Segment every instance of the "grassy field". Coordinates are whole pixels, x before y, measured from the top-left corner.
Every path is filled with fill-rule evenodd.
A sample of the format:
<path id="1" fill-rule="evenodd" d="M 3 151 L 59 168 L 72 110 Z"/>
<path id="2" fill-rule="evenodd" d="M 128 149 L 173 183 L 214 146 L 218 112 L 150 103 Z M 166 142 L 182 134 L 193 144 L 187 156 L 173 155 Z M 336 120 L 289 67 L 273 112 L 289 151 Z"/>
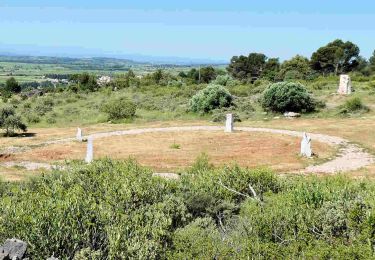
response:
<path id="1" fill-rule="evenodd" d="M 245 259 L 249 257 L 264 259 L 373 259 L 375 244 L 374 182 L 375 164 L 338 174 L 300 172 L 308 166 L 325 163 L 338 156 L 342 144 L 332 146 L 313 138 L 312 145 L 315 155 L 312 159 L 299 156 L 301 137 L 279 133 L 249 132 L 198 131 L 154 132 L 132 135 L 115 135 L 94 139 L 94 153 L 95 161 L 88 165 L 83 162 L 87 143 L 74 140 L 78 127 L 82 128 L 85 137 L 91 134 L 133 129 L 184 126 L 224 126 L 225 113 L 235 113 L 235 126 L 280 129 L 321 134 L 343 138 L 375 156 L 375 91 L 374 78 L 353 76 L 354 93 L 349 96 L 337 95 L 338 77 L 327 77 L 301 82 L 320 105 L 314 112 L 302 114 L 299 118 L 289 119 L 278 113 L 266 111 L 261 105 L 262 93 L 271 83 L 262 79 L 251 84 L 238 82 L 225 87 L 233 96 L 233 105 L 229 108 L 217 109 L 205 114 L 190 111 L 189 102 L 196 93 L 208 85 L 168 76 L 169 81 L 157 84 L 147 75 L 137 83 L 120 89 L 108 86 L 95 90 L 62 88 L 48 91 L 42 96 L 25 97 L 19 94 L 0 101 L 0 107 L 11 106 L 28 126 L 28 132 L 14 137 L 0 137 L 0 238 L 16 237 L 28 242 L 30 246 L 28 253 L 31 258 L 54 255 L 62 258 L 73 259 L 126 259 L 130 258 L 171 259 L 234 259 Z M 78 71 L 71 67 L 40 64 L 22 64 L 8 61 L 3 63 L 3 81 L 9 77 L 6 73 L 17 70 L 17 79 L 21 81 L 40 80 L 42 73 L 69 73 Z M 121 99 L 131 100 L 136 106 L 135 116 L 125 119 L 112 119 L 106 107 Z M 41 169 L 31 170 L 28 166 L 38 164 L 64 166 L 56 170 Z M 154 172 L 179 174 L 177 180 L 155 177 Z M 131 106 L 127 103 L 116 112 L 126 112 Z M 350 110 L 350 104 L 356 105 L 354 110 Z M 174 68 L 173 73 L 177 76 L 178 69 Z"/>
<path id="2" fill-rule="evenodd" d="M 76 93 L 68 90 L 49 92 L 40 97 L 22 98 L 16 95 L 7 101 L 7 105 L 12 105 L 29 126 L 28 136 L 24 137 L 1 138 L 0 149 L 15 146 L 37 146 L 46 141 L 64 138 L 74 137 L 77 127 L 81 127 L 86 134 L 91 133 L 147 127 L 193 125 L 222 125 L 224 122 L 212 122 L 229 112 L 235 113 L 241 121 L 235 124 L 240 126 L 263 127 L 320 133 L 344 138 L 365 148 L 375 155 L 375 137 L 372 133 L 374 125 L 375 111 L 375 93 L 374 78 L 353 76 L 354 95 L 346 96 L 337 95 L 338 77 L 317 78 L 311 81 L 300 81 L 316 99 L 325 104 L 316 111 L 295 119 L 285 119 L 281 114 L 265 112 L 259 101 L 263 92 L 271 82 L 260 80 L 252 84 L 235 84 L 226 87 L 235 98 L 235 105 L 228 110 L 219 110 L 206 114 L 189 112 L 189 101 L 194 94 L 208 85 L 204 84 L 183 84 L 178 86 L 144 83 L 115 91 L 109 87 L 104 87 L 95 92 L 80 91 Z M 210 135 L 193 135 L 185 134 L 181 136 L 147 136 L 120 138 L 109 138 L 98 143 L 98 158 L 109 157 L 121 159 L 133 156 L 145 165 L 161 171 L 177 171 L 189 166 L 200 153 L 206 152 L 217 166 L 236 160 L 242 166 L 266 166 L 281 172 L 288 170 L 299 169 L 307 164 L 298 155 L 299 138 L 290 138 L 261 135 L 255 135 L 248 139 L 240 135 L 238 140 L 216 134 Z M 9 72 L 15 72 L 21 81 L 41 80 L 42 75 L 48 73 L 66 74 L 78 72 L 74 67 L 82 64 L 58 64 L 26 63 L 3 61 L 0 66 L 4 80 L 9 77 Z M 85 151 L 84 145 L 72 143 L 67 145 L 57 145 L 38 148 L 32 151 L 12 156 L 3 156 L 0 160 L 53 162 L 63 160 L 82 159 Z M 133 101 L 137 107 L 135 118 L 122 120 L 110 120 L 103 108 L 108 101 L 125 98 Z M 343 113 L 346 102 L 356 97 L 369 109 Z M 329 148 L 314 142 L 314 148 L 321 156 L 320 160 L 331 157 L 335 151 Z M 375 176 L 375 167 L 369 167 L 355 173 L 350 173 L 354 176 Z M 3 175 L 18 179 L 17 169 L 3 169 Z M 171 69 L 175 73 L 188 68 L 176 67 Z M 181 145 L 181 149 L 170 149 L 175 142 Z M 108 69 L 111 65 L 106 64 L 108 73 L 117 73 Z M 234 144 L 229 149 L 225 143 Z M 90 67 L 96 67 L 96 63 L 90 63 Z M 91 73 L 98 73 L 99 70 L 92 70 Z M 4 101 L 0 101 L 0 106 L 5 105 Z M 213 137 L 220 141 L 215 143 Z M 23 172 L 28 175 L 24 168 Z"/>

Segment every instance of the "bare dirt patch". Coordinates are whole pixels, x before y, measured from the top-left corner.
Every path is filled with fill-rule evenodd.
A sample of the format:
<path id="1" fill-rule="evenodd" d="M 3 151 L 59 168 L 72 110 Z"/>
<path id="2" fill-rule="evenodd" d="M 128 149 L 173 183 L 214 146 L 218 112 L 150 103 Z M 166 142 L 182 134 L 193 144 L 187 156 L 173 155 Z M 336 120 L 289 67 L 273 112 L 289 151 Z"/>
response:
<path id="1" fill-rule="evenodd" d="M 174 171 L 191 165 L 200 154 L 206 153 L 214 164 L 221 165 L 236 162 L 241 166 L 250 167 L 266 166 L 279 171 L 291 171 L 301 169 L 309 164 L 326 159 L 334 155 L 335 149 L 325 144 L 317 142 L 313 143 L 314 150 L 319 156 L 318 160 L 306 159 L 299 157 L 300 139 L 292 136 L 255 132 L 239 132 L 228 134 L 222 132 L 202 131 L 179 131 L 175 132 L 160 132 L 131 135 L 111 136 L 94 140 L 95 159 L 109 157 L 115 159 L 122 159 L 133 157 L 143 165 L 151 167 L 156 171 Z M 22 161 L 49 162 L 84 158 L 86 147 L 85 143 L 72 142 L 63 144 L 55 144 L 38 148 L 15 155 L 14 161 Z M 172 144 L 178 144 L 180 149 L 174 149 Z"/>

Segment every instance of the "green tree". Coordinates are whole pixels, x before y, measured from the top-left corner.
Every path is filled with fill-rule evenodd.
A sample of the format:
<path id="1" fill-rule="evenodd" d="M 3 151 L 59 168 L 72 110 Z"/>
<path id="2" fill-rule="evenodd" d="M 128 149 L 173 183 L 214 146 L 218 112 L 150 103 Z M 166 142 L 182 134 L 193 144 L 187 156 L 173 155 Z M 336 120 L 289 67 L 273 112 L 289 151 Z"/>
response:
<path id="1" fill-rule="evenodd" d="M 371 72 L 371 69 L 369 61 L 368 61 L 364 58 L 365 57 L 359 56 L 357 60 L 357 64 L 358 63 L 354 70 L 355 71 L 359 72 L 366 76 L 370 76 Z"/>
<path id="2" fill-rule="evenodd" d="M 28 131 L 27 130 L 27 126 L 22 121 L 21 117 L 17 115 L 16 114 L 15 109 L 12 107 L 2 107 L 0 110 L 0 127 L 5 130 L 5 136 L 10 136 L 14 135 L 15 131 L 20 130 L 24 132 Z"/>
<path id="3" fill-rule="evenodd" d="M 280 65 L 279 58 L 271 58 L 267 60 L 267 61 L 262 72 L 262 77 L 263 77 L 271 81 L 275 81 L 277 79 L 280 69 Z"/>
<path id="4" fill-rule="evenodd" d="M 311 61 L 311 67 L 315 70 L 323 74 L 333 73 L 337 75 L 341 73 L 349 72 L 353 70 L 358 64 L 358 59 L 360 51 L 359 47 L 350 41 L 344 42 L 338 39 L 320 48 L 312 54 Z"/>
<path id="5" fill-rule="evenodd" d="M 87 90 L 92 92 L 97 90 L 99 86 L 98 86 L 97 82 L 96 77 L 95 75 L 89 75 L 91 74 L 84 72 L 86 73 L 78 74 L 74 74 L 70 76 L 70 80 L 78 84 L 80 90 Z"/>
<path id="6" fill-rule="evenodd" d="M 369 62 L 370 66 L 372 71 L 375 71 L 375 51 L 374 49 L 373 55 L 370 57 Z"/>
<path id="7" fill-rule="evenodd" d="M 191 69 L 187 74 L 183 73 L 180 73 L 179 76 L 184 77 L 190 78 L 195 83 L 209 83 L 216 78 L 217 74 L 216 70 L 211 66 L 206 66 L 208 67 L 203 67 L 198 69 L 194 68 Z"/>
<path id="8" fill-rule="evenodd" d="M 21 92 L 21 87 L 14 77 L 12 77 L 6 80 L 5 89 L 6 92 L 14 93 L 18 93 Z"/>
<path id="9" fill-rule="evenodd" d="M 156 84 L 159 84 L 163 78 L 163 71 L 160 69 L 159 69 L 152 74 L 152 78 Z"/>
<path id="10" fill-rule="evenodd" d="M 264 109 L 276 112 L 299 112 L 303 111 L 310 112 L 314 110 L 316 106 L 316 102 L 310 95 L 306 89 L 303 85 L 299 83 L 287 82 L 279 82 L 271 85 L 264 91 L 261 103 Z"/>
<path id="11" fill-rule="evenodd" d="M 279 75 L 280 78 L 285 80 L 296 79 L 306 79 L 311 73 L 310 65 L 308 59 L 302 56 L 298 55 L 288 60 L 283 62 L 283 63 L 280 70 Z"/>
<path id="12" fill-rule="evenodd" d="M 108 119 L 111 120 L 128 119 L 134 117 L 136 112 L 136 104 L 129 100 L 124 98 L 120 98 L 118 99 L 110 100 L 110 101 L 103 105 L 102 110 L 108 114 Z"/>
<path id="13" fill-rule="evenodd" d="M 200 83 L 209 83 L 216 78 L 217 74 L 215 70 L 212 66 L 207 66 L 209 67 L 204 67 L 200 69 L 201 78 L 200 79 Z"/>
<path id="14" fill-rule="evenodd" d="M 227 107 L 232 106 L 233 98 L 227 89 L 220 85 L 209 84 L 205 89 L 200 91 L 195 95 L 194 95 L 190 101 L 190 109 L 194 112 L 198 112 L 207 113 L 217 108 Z"/>
<path id="15" fill-rule="evenodd" d="M 261 53 L 251 53 L 247 56 L 236 56 L 232 57 L 231 61 L 228 67 L 227 66 L 227 71 L 235 78 L 241 80 L 255 80 L 259 78 L 266 64 L 267 56 Z"/>

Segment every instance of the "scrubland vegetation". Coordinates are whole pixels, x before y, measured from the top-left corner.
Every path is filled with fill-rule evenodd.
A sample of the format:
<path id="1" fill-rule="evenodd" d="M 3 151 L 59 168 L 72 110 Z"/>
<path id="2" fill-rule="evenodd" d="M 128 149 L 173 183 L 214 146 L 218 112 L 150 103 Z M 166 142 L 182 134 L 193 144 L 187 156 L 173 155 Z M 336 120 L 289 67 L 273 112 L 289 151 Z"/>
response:
<path id="1" fill-rule="evenodd" d="M 234 259 L 250 258 L 265 259 L 306 258 L 333 259 L 351 259 L 372 258 L 374 249 L 374 196 L 375 188 L 372 182 L 351 180 L 344 177 L 278 177 L 266 169 L 242 169 L 234 165 L 221 168 L 213 168 L 203 155 L 178 181 L 154 177 L 150 171 L 139 166 L 134 161 L 118 162 L 109 160 L 99 161 L 89 166 L 73 163 L 70 170 L 50 174 L 22 183 L 0 183 L 0 215 L 0 238 L 17 237 L 26 240 L 31 246 L 29 253 L 32 259 L 53 255 L 63 258 L 86 259 L 127 259 L 131 258 L 146 259 Z"/>
<path id="2" fill-rule="evenodd" d="M 234 165 L 215 169 L 204 156 L 191 167 L 182 172 L 179 180 L 168 180 L 152 176 L 152 172 L 133 161 L 102 160 L 86 166 L 79 162 L 70 162 L 66 170 L 53 172 L 17 183 L 0 182 L 0 240 L 15 237 L 25 240 L 30 246 L 29 254 L 32 259 L 44 258 L 53 255 L 65 259 L 243 259 L 251 258 L 260 259 L 370 259 L 374 257 L 375 242 L 374 181 L 348 179 L 342 176 L 319 177 L 293 176 L 281 177 L 267 169 L 243 169 Z M 318 49 L 310 59 L 298 55 L 289 60 L 282 62 L 259 53 L 252 53 L 247 56 L 234 56 L 227 68 L 212 66 L 167 70 L 156 68 L 144 74 L 123 65 L 110 73 L 101 73 L 98 62 L 92 70 L 72 64 L 70 73 L 47 72 L 43 81 L 20 81 L 17 75 L 9 75 L 1 87 L 0 124 L 6 136 L 14 136 L 17 130 L 24 131 L 28 128 L 41 127 L 81 126 L 107 122 L 115 124 L 170 120 L 204 120 L 218 122 L 223 121 L 227 112 L 234 113 L 236 121 L 259 120 L 270 120 L 281 117 L 283 112 L 302 112 L 302 118 L 322 118 L 339 119 L 345 117 L 360 118 L 374 116 L 375 88 L 375 55 L 368 60 L 360 56 L 359 47 L 352 43 L 336 40 Z M 349 97 L 337 95 L 338 74 L 350 74 L 355 92 Z M 104 75 L 112 76 L 110 82 L 102 83 L 99 78 Z M 181 149 L 180 145 L 174 142 L 169 149 Z M 372 152 L 373 145 L 368 143 L 366 147 Z"/>

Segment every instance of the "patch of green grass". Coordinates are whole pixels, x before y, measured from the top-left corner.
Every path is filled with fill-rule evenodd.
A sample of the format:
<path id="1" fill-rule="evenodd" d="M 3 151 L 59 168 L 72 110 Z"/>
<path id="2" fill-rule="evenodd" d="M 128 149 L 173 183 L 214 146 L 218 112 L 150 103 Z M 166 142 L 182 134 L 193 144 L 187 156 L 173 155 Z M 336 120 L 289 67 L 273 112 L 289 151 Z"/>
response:
<path id="1" fill-rule="evenodd" d="M 181 145 L 176 143 L 174 143 L 170 145 L 170 148 L 173 149 L 181 149 Z"/>

